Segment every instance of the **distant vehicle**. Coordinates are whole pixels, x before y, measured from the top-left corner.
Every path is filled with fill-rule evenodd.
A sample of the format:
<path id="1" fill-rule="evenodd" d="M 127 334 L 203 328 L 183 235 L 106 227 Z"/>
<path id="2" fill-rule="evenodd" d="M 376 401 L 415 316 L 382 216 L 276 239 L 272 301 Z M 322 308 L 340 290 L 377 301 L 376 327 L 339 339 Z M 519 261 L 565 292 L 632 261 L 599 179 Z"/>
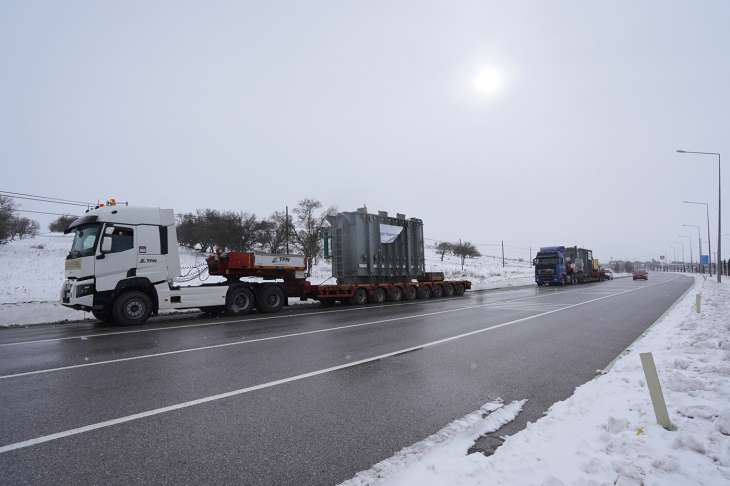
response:
<path id="1" fill-rule="evenodd" d="M 647 270 L 643 269 L 638 269 L 633 271 L 633 280 L 641 279 L 648 280 L 648 274 Z"/>
<path id="2" fill-rule="evenodd" d="M 605 276 L 604 271 L 600 266 L 599 260 L 594 258 L 591 250 L 576 247 L 554 246 L 552 247 L 541 247 L 533 262 L 535 269 L 535 280 L 537 285 L 574 285 L 578 283 L 598 281 L 603 281 Z"/>
<path id="3" fill-rule="evenodd" d="M 604 270 L 605 272 L 605 280 L 613 280 L 614 278 L 614 274 L 612 270 L 608 268 Z"/>

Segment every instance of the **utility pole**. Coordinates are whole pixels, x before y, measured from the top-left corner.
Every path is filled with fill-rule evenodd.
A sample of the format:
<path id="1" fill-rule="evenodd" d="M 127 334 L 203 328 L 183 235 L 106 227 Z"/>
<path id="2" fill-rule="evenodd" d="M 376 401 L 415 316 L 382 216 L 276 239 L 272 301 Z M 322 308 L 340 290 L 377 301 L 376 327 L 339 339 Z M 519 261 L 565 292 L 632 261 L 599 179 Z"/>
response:
<path id="1" fill-rule="evenodd" d="M 288 206 L 286 206 L 285 226 L 286 230 L 286 254 L 289 254 L 289 223 L 288 210 Z"/>

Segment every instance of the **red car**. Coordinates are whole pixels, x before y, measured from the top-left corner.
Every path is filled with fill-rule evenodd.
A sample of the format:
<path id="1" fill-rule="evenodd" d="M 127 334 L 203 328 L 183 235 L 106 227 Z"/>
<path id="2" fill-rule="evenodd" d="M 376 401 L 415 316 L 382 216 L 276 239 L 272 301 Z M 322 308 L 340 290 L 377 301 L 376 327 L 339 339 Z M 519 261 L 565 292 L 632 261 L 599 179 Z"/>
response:
<path id="1" fill-rule="evenodd" d="M 645 270 L 643 270 L 638 269 L 633 271 L 633 280 L 641 279 L 648 280 L 648 272 Z"/>

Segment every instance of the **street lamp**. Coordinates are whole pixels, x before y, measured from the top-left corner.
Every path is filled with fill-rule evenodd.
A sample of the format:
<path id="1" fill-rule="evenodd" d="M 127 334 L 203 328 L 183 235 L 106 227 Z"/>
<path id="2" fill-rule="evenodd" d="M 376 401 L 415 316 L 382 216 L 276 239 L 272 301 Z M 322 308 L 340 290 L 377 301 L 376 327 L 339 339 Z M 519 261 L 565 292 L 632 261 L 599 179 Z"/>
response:
<path id="1" fill-rule="evenodd" d="M 690 264 L 691 272 L 689 273 L 693 273 L 693 254 L 692 250 L 691 237 L 682 235 L 677 235 L 680 237 L 687 237 L 690 241 L 689 240 L 690 258 Z"/>
<path id="2" fill-rule="evenodd" d="M 677 150 L 678 153 L 688 153 L 697 154 L 714 155 L 718 155 L 718 233 L 717 256 L 718 263 L 721 259 L 721 190 L 721 157 L 720 153 L 714 153 L 696 152 L 680 150 Z M 721 282 L 721 272 L 717 272 L 717 279 L 718 283 Z"/>
<path id="3" fill-rule="evenodd" d="M 710 254 L 712 254 L 711 247 L 711 238 L 709 222 L 709 207 L 708 203 L 696 202 L 683 201 L 683 203 L 696 204 L 704 204 L 706 207 L 707 220 L 708 232 L 708 259 Z M 710 263 L 709 267 L 709 271 L 711 277 L 712 275 L 712 268 Z"/>
<path id="4" fill-rule="evenodd" d="M 673 242 L 676 244 L 681 244 L 682 246 L 683 265 L 683 273 L 685 269 L 686 260 L 685 259 L 684 245 L 683 242 Z"/>
<path id="5" fill-rule="evenodd" d="M 698 230 L 699 251 L 698 264 L 698 268 L 701 268 L 702 266 L 701 260 L 702 252 L 701 240 L 700 227 L 695 225 L 689 225 L 685 224 L 682 226 L 696 227 Z M 708 254 L 708 258 L 709 260 L 709 256 Z"/>

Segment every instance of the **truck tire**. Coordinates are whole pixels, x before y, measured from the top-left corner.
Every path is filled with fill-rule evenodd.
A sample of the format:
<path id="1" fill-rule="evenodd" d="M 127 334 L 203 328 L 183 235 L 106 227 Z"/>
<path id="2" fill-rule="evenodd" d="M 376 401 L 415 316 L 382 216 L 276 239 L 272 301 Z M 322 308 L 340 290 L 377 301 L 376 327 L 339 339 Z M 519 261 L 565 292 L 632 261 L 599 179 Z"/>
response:
<path id="1" fill-rule="evenodd" d="M 566 283 L 567 277 L 568 276 L 564 275 L 561 280 L 561 281 L 560 285 L 564 287 L 565 285 L 566 287 Z"/>
<path id="2" fill-rule="evenodd" d="M 447 297 L 451 297 L 455 295 L 455 292 L 456 290 L 453 284 L 450 283 L 446 285 L 445 294 Z"/>
<path id="3" fill-rule="evenodd" d="M 390 291 L 388 295 L 388 300 L 391 302 L 398 302 L 402 300 L 403 298 L 403 290 L 402 288 L 398 286 L 394 286 Z"/>
<path id="4" fill-rule="evenodd" d="M 368 292 L 363 288 L 357 288 L 353 294 L 350 298 L 350 302 L 354 305 L 365 305 L 368 301 Z"/>
<path id="5" fill-rule="evenodd" d="M 107 311 L 97 310 L 92 310 L 91 312 L 94 317 L 98 320 L 104 322 L 109 322 L 113 320 L 111 315 Z"/>
<path id="6" fill-rule="evenodd" d="M 417 287 L 413 285 L 409 285 L 404 292 L 404 296 L 405 300 L 415 300 L 418 296 L 418 291 Z"/>
<path id="7" fill-rule="evenodd" d="M 237 287 L 229 292 L 226 298 L 225 313 L 230 316 L 244 316 L 249 314 L 254 306 L 255 298 L 251 290 L 245 287 Z"/>
<path id="8" fill-rule="evenodd" d="M 427 299 L 431 298 L 432 292 L 432 291 L 429 285 L 424 285 L 421 289 L 419 293 L 419 298 L 422 299 Z"/>
<path id="9" fill-rule="evenodd" d="M 440 285 L 436 284 L 432 292 L 432 297 L 434 298 L 438 298 L 443 297 L 444 293 L 444 288 Z"/>
<path id="10" fill-rule="evenodd" d="M 145 293 L 138 291 L 130 291 L 119 296 L 114 303 L 112 309 L 112 315 L 115 322 L 121 325 L 128 326 L 141 325 L 148 319 L 152 311 L 152 301 Z"/>
<path id="11" fill-rule="evenodd" d="M 385 302 L 386 296 L 385 290 L 383 288 L 377 287 L 372 293 L 369 297 L 369 302 L 375 304 L 381 304 Z"/>
<path id="12" fill-rule="evenodd" d="M 267 313 L 274 313 L 279 311 L 284 306 L 285 298 L 286 298 L 282 290 L 276 286 L 268 286 L 260 294 L 261 299 L 258 305 L 260 309 Z"/>
<path id="13" fill-rule="evenodd" d="M 463 295 L 465 292 L 465 287 L 463 283 L 459 283 L 456 288 L 456 295 L 459 296 Z"/>

